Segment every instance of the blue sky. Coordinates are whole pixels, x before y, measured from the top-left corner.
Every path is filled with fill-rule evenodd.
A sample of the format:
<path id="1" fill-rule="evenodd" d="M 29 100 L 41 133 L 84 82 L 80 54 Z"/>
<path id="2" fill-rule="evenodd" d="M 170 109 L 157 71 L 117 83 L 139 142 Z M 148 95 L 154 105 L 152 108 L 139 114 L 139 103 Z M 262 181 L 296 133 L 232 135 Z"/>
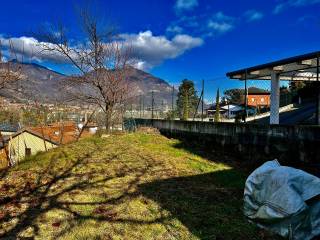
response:
<path id="1" fill-rule="evenodd" d="M 205 79 L 206 91 L 206 99 L 212 101 L 217 88 L 224 89 L 238 86 L 239 82 L 226 79 L 225 73 L 232 70 L 304 53 L 319 50 L 320 36 L 320 0 L 270 0 L 264 1 L 240 0 L 117 0 L 95 1 L 95 6 L 107 21 L 115 24 L 124 41 L 131 41 L 138 51 L 139 66 L 147 71 L 176 85 L 184 78 L 193 79 L 199 89 L 201 83 L 201 79 Z M 69 30 L 70 35 L 75 38 L 79 36 L 74 8 L 77 1 L 58 0 L 52 1 L 16 0 L 2 2 L 0 18 L 0 36 L 3 42 L 10 37 L 14 37 L 19 45 L 23 41 L 25 49 L 37 39 L 32 39 L 32 32 L 40 25 L 60 21 L 64 22 Z M 54 62 L 42 56 L 32 59 L 53 69 L 67 73 L 71 71 L 70 67 L 66 64 Z"/>

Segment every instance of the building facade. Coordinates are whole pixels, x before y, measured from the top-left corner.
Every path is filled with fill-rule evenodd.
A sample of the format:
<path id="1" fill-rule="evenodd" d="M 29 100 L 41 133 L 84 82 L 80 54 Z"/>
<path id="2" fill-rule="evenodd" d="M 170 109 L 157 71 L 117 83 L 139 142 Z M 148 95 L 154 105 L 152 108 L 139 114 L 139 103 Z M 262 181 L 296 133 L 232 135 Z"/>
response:
<path id="1" fill-rule="evenodd" d="M 11 164 L 13 165 L 18 163 L 27 157 L 35 154 L 42 151 L 46 151 L 50 149 L 54 148 L 58 146 L 58 144 L 45 137 L 42 136 L 35 132 L 26 129 L 12 136 L 9 141 L 8 146 L 8 151 Z"/>

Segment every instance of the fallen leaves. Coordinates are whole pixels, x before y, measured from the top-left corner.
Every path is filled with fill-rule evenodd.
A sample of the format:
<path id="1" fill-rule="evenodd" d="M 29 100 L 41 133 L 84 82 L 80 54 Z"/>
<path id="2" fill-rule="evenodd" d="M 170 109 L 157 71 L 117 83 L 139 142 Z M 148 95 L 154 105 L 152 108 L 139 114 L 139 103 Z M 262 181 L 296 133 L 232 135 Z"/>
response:
<path id="1" fill-rule="evenodd" d="M 61 223 L 59 220 L 58 222 L 54 222 L 52 223 L 52 227 L 58 228 L 59 226 L 60 228 Z"/>
<path id="2" fill-rule="evenodd" d="M 101 206 L 97 207 L 94 211 L 94 214 L 99 215 L 101 215 L 108 218 L 113 219 L 117 216 L 117 213 L 114 211 L 109 210 L 104 208 L 103 206 Z"/>

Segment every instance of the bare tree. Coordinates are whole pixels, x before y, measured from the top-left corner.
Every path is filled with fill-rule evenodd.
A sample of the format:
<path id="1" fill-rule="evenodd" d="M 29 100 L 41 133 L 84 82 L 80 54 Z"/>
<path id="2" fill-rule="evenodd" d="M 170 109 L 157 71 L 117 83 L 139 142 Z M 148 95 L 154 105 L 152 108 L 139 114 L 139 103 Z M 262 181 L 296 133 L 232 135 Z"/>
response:
<path id="1" fill-rule="evenodd" d="M 0 90 L 18 90 L 17 87 L 17 83 L 23 78 L 21 66 L 10 61 L 5 62 L 3 61 L 2 50 L 2 45 L 0 40 Z M 12 40 L 9 40 L 10 45 L 9 50 L 11 56 L 15 57 L 16 60 L 17 58 L 15 51 L 11 41 Z"/>
<path id="2" fill-rule="evenodd" d="M 2 45 L 0 40 L 0 90 L 5 91 L 12 90 L 19 91 L 18 82 L 23 79 L 22 71 L 21 70 L 21 66 L 20 66 L 9 61 L 5 62 L 3 62 L 2 49 Z M 5 153 L 8 163 L 10 166 L 10 162 L 8 150 L 6 146 L 6 143 L 1 131 L 0 132 L 0 141 L 3 147 L 4 147 Z M 16 55 L 11 41 L 9 41 L 10 45 L 9 51 L 10 55 Z"/>
<path id="3" fill-rule="evenodd" d="M 81 137 L 83 133 L 92 119 L 96 111 L 97 110 L 92 111 L 88 118 L 88 119 L 85 120 L 84 124 L 80 129 L 78 125 L 77 127 L 78 127 L 79 134 L 76 137 L 76 141 L 78 141 Z"/>
<path id="4" fill-rule="evenodd" d="M 130 69 L 128 66 L 132 60 L 130 56 L 131 54 L 131 48 L 119 39 L 112 26 L 103 26 L 97 17 L 90 13 L 89 9 L 83 9 L 79 11 L 81 25 L 84 35 L 84 41 L 76 45 L 72 44 L 71 39 L 67 36 L 65 28 L 61 24 L 56 27 L 42 29 L 39 34 L 42 41 L 40 44 L 42 51 L 56 56 L 63 57 L 67 60 L 78 70 L 79 74 L 73 76 L 68 79 L 64 88 L 76 99 L 91 104 L 97 105 L 105 113 L 105 127 L 108 132 L 112 124 L 113 115 L 116 110 L 121 108 L 126 98 L 128 87 L 127 78 L 126 80 L 127 73 Z"/>

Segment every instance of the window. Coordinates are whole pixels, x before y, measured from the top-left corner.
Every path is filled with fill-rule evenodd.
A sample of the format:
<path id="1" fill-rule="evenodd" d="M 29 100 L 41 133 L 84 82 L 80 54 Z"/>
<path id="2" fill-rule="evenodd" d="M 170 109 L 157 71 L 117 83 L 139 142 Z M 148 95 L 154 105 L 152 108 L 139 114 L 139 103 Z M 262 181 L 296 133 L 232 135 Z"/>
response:
<path id="1" fill-rule="evenodd" d="M 31 156 L 31 148 L 25 148 L 25 156 Z"/>

